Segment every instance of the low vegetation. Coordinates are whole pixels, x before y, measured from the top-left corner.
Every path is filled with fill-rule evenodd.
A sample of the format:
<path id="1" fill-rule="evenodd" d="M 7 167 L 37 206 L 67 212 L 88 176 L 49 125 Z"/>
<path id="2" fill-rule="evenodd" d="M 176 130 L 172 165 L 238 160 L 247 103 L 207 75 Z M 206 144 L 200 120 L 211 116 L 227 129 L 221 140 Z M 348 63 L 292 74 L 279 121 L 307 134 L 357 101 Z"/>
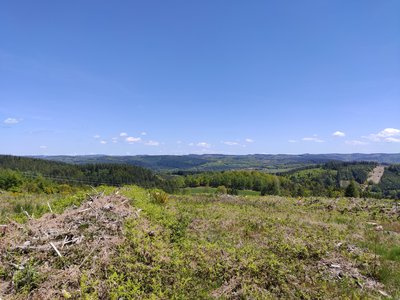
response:
<path id="1" fill-rule="evenodd" d="M 15 212 L 12 206 L 3 206 L 5 230 L 0 235 L 0 297 L 22 299 L 26 297 L 55 299 L 59 298 L 82 299 L 234 299 L 245 298 L 260 299 L 277 298 L 296 299 L 381 298 L 400 298 L 400 209 L 394 201 L 356 198 L 295 198 L 275 196 L 234 196 L 224 193 L 220 187 L 217 194 L 181 195 L 168 195 L 158 190 L 146 190 L 133 185 L 120 188 L 103 187 L 69 196 L 54 194 L 54 200 L 50 195 L 34 194 L 16 196 L 14 204 L 28 200 L 37 204 L 30 212 L 31 219 L 21 212 Z M 0 195 L 1 203 L 10 203 L 11 191 Z M 60 252 L 61 258 L 48 242 L 53 243 Z M 38 219 L 43 212 L 47 214 Z"/>

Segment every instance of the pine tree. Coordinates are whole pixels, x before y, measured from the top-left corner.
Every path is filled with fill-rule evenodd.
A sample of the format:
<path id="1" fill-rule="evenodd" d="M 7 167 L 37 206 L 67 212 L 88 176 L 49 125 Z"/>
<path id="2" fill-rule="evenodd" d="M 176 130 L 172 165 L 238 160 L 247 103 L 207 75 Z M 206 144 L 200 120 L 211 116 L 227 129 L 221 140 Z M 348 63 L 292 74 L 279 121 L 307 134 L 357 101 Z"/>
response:
<path id="1" fill-rule="evenodd" d="M 351 180 L 350 184 L 347 187 L 345 191 L 345 196 L 348 197 L 359 197 L 359 190 L 354 180 Z"/>

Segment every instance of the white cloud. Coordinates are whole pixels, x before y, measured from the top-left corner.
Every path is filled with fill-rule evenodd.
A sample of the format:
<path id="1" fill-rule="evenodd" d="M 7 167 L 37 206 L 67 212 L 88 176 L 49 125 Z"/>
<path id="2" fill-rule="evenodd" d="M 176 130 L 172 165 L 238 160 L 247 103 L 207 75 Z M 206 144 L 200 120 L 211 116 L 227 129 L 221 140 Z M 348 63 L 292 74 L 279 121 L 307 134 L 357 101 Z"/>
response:
<path id="1" fill-rule="evenodd" d="M 400 138 L 389 137 L 384 141 L 388 142 L 392 142 L 399 143 L 400 142 Z"/>
<path id="2" fill-rule="evenodd" d="M 21 121 L 15 118 L 8 118 L 4 120 L 3 123 L 9 125 L 17 124 Z"/>
<path id="3" fill-rule="evenodd" d="M 102 141 L 101 139 L 100 144 L 107 144 L 107 141 L 103 140 Z"/>
<path id="4" fill-rule="evenodd" d="M 136 142 L 140 142 L 141 140 L 141 138 L 139 137 L 128 137 L 124 140 L 127 140 L 125 141 L 131 144 Z"/>
<path id="5" fill-rule="evenodd" d="M 93 136 L 93 138 L 98 139 L 102 136 L 99 135 L 97 134 Z"/>
<path id="6" fill-rule="evenodd" d="M 158 146 L 161 144 L 157 141 L 150 140 L 146 142 L 145 141 L 145 145 L 150 146 Z"/>
<path id="7" fill-rule="evenodd" d="M 142 135 L 144 136 L 148 134 L 145 132 L 141 132 L 141 136 Z"/>
<path id="8" fill-rule="evenodd" d="M 120 135 L 122 137 L 128 136 L 129 135 L 125 132 L 121 132 Z"/>
<path id="9" fill-rule="evenodd" d="M 393 142 L 397 143 L 400 142 L 400 129 L 392 128 L 385 128 L 385 129 L 375 134 L 371 134 L 367 136 L 362 137 L 370 140 L 374 142 Z"/>
<path id="10" fill-rule="evenodd" d="M 356 146 L 367 145 L 368 143 L 362 141 L 356 140 L 349 140 L 345 142 L 345 143 L 349 145 Z"/>
<path id="11" fill-rule="evenodd" d="M 209 148 L 212 146 L 208 143 L 204 142 L 200 142 L 196 144 L 196 146 L 204 148 Z"/>
<path id="12" fill-rule="evenodd" d="M 237 142 L 227 141 L 226 141 L 222 142 L 222 143 L 229 146 L 236 146 L 240 144 Z"/>
<path id="13" fill-rule="evenodd" d="M 287 141 L 290 143 L 296 143 L 297 141 L 292 139 Z"/>
<path id="14" fill-rule="evenodd" d="M 314 137 L 305 137 L 301 139 L 304 141 L 309 141 L 318 143 L 322 143 L 325 141 L 321 139 L 320 139 L 316 136 L 312 136 Z"/>
<path id="15" fill-rule="evenodd" d="M 43 149 L 47 149 L 47 146 L 46 145 L 42 145 L 38 148 Z"/>
<path id="16" fill-rule="evenodd" d="M 250 143 L 254 143 L 254 140 L 250 138 L 246 138 L 245 141 L 245 142 Z"/>
<path id="17" fill-rule="evenodd" d="M 332 135 L 336 137 L 345 137 L 346 135 L 344 132 L 340 131 L 335 131 Z"/>

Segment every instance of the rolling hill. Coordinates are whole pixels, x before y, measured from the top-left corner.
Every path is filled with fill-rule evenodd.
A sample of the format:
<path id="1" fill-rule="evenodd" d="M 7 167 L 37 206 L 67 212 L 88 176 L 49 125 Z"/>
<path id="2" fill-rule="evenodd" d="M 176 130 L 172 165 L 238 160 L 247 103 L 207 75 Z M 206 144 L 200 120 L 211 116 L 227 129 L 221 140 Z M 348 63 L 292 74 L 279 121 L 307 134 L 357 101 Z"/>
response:
<path id="1" fill-rule="evenodd" d="M 306 166 L 325 163 L 331 161 L 343 161 L 348 162 L 352 161 L 356 162 L 363 161 L 375 162 L 383 164 L 391 164 L 400 163 L 400 153 L 387 154 L 385 153 L 363 154 L 359 153 L 351 154 L 304 154 L 298 155 L 276 154 L 278 155 L 268 154 L 232 155 L 215 154 L 193 155 L 147 155 L 125 156 L 91 155 L 65 156 L 35 156 L 35 157 L 49 160 L 77 164 L 100 163 L 110 163 L 134 165 L 151 169 L 155 171 L 171 172 L 178 171 L 217 171 L 239 169 L 262 169 L 274 173 Z"/>

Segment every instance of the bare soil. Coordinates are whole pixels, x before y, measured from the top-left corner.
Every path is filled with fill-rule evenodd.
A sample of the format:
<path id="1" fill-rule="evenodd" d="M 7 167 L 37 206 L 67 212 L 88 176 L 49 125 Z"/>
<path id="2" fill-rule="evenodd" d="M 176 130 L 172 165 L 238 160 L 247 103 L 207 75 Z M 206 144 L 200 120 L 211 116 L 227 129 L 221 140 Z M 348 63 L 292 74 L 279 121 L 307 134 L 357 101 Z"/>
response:
<path id="1" fill-rule="evenodd" d="M 374 184 L 378 184 L 380 181 L 384 173 L 384 166 L 378 165 L 380 166 L 375 167 L 369 175 L 367 182 L 373 182 Z"/>

